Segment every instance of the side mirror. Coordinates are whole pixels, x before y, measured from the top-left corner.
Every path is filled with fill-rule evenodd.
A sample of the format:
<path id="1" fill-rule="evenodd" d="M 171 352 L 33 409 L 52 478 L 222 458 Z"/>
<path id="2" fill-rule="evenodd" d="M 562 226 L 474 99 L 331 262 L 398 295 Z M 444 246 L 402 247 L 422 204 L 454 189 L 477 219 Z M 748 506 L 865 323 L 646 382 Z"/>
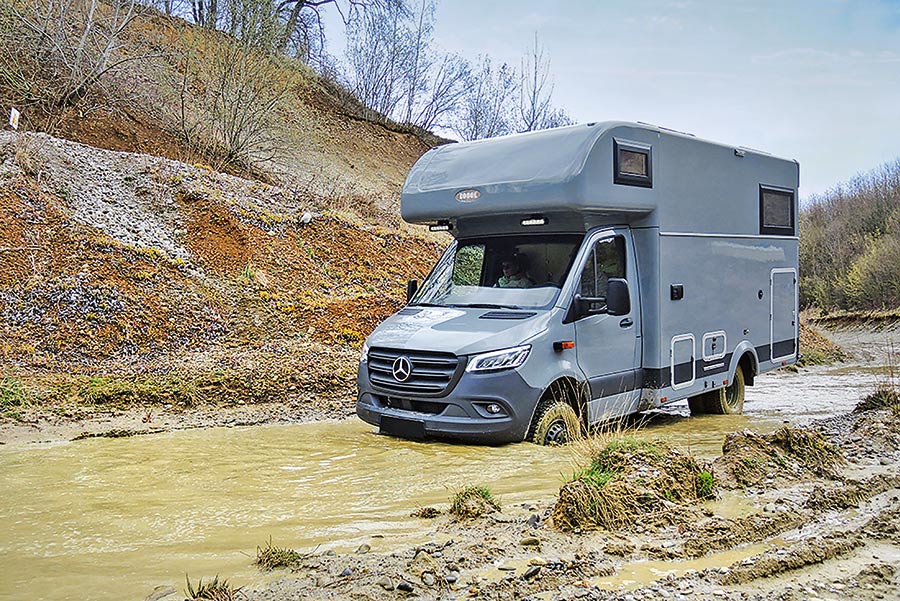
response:
<path id="1" fill-rule="evenodd" d="M 407 284 L 406 299 L 407 303 L 409 303 L 415 295 L 418 289 L 418 280 L 414 279 L 410 279 Z"/>
<path id="2" fill-rule="evenodd" d="M 600 298 L 584 297 L 577 293 L 573 300 L 570 312 L 570 320 L 574 321 L 590 315 L 605 312 L 606 306 L 604 299 Z"/>
<path id="3" fill-rule="evenodd" d="M 607 298 L 607 314 L 615 316 L 627 315 L 631 311 L 630 302 L 630 297 L 626 280 L 618 278 L 610 278 L 608 281 Z"/>

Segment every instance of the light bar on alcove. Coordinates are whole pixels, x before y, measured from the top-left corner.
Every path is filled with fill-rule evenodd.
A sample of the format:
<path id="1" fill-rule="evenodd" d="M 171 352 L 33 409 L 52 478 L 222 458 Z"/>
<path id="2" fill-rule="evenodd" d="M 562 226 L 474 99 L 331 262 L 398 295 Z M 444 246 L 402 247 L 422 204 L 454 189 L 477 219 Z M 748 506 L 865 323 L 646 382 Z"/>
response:
<path id="1" fill-rule="evenodd" d="M 435 224 L 429 225 L 429 230 L 433 232 L 450 231 L 451 227 L 451 224 L 449 220 L 440 220 Z"/>
<path id="2" fill-rule="evenodd" d="M 532 215 L 527 218 L 521 220 L 521 226 L 542 226 L 547 224 L 547 219 L 542 215 Z"/>

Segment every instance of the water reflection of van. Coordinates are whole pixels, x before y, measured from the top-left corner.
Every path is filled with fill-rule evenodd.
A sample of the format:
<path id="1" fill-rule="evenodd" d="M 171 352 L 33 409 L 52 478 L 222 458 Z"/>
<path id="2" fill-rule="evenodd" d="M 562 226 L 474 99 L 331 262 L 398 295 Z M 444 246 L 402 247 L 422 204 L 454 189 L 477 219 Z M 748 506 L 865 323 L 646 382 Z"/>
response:
<path id="1" fill-rule="evenodd" d="M 649 125 L 608 121 L 435 148 L 421 157 L 408 176 L 402 192 L 401 210 L 404 220 L 447 230 L 456 238 L 418 289 L 411 283 L 408 305 L 377 327 L 364 344 L 358 375 L 358 415 L 387 434 L 411 438 L 443 437 L 490 443 L 523 440 L 545 443 L 564 442 L 598 421 L 687 399 L 692 413 L 741 413 L 745 388 L 760 373 L 795 362 L 798 349 L 797 294 L 798 241 L 796 220 L 799 164 L 746 148 L 718 144 Z"/>

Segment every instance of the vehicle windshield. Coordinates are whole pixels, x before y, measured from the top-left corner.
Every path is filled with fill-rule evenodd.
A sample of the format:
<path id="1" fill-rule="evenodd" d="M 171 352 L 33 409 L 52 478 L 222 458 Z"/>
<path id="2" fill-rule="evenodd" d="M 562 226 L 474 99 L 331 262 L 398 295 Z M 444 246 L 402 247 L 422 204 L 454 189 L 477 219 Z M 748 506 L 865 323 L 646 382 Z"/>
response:
<path id="1" fill-rule="evenodd" d="M 457 240 L 449 247 L 410 304 L 421 305 L 499 309 L 526 309 L 545 308 L 555 301 L 583 239 L 583 235 L 530 235 Z"/>

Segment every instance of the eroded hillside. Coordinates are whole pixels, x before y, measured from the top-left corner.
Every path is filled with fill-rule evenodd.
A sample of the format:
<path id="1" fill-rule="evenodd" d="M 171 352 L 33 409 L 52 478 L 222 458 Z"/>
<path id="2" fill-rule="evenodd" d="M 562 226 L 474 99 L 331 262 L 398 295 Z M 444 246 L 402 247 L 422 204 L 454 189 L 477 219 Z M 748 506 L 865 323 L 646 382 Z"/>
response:
<path id="1" fill-rule="evenodd" d="M 370 330 L 401 304 L 407 278 L 424 276 L 443 242 L 365 223 L 354 214 L 323 210 L 314 197 L 163 158 L 103 150 L 38 134 L 0 134 L 0 231 L 4 269 L 0 273 L 0 358 L 7 389 L 13 381 L 22 395 L 12 412 L 25 417 L 30 409 L 72 401 L 130 406 L 158 402 L 189 406 L 203 402 L 283 401 L 325 392 L 345 399 L 352 395 L 358 347 Z"/>

